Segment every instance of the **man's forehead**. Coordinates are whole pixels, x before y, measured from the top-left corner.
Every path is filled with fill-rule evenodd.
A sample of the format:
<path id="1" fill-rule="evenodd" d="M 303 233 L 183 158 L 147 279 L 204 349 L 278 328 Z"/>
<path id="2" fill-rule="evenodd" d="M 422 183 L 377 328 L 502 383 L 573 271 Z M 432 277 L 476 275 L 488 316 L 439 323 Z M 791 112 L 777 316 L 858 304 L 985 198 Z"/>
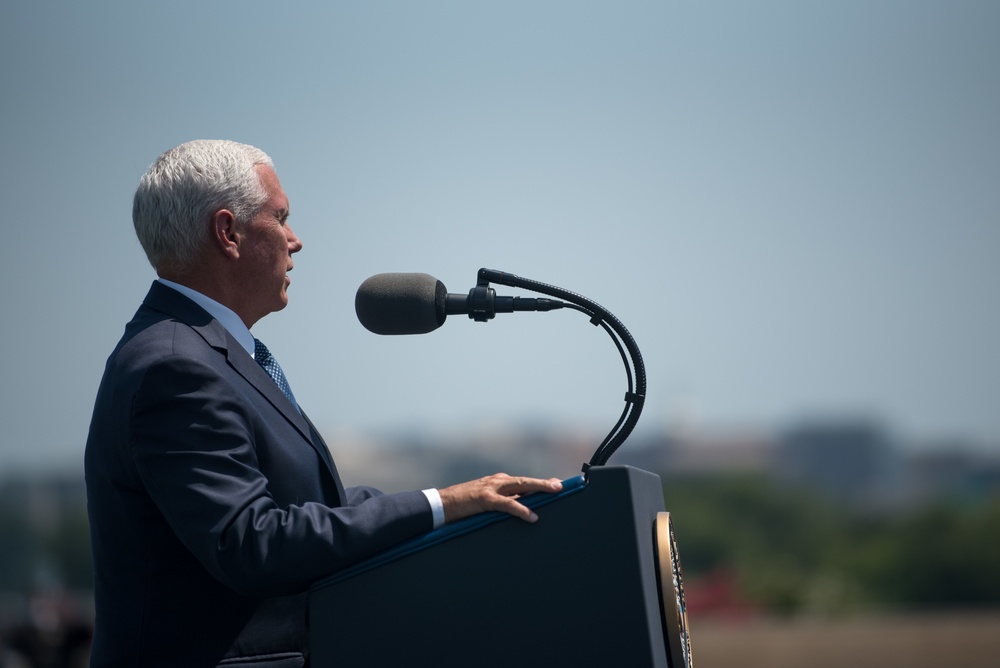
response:
<path id="1" fill-rule="evenodd" d="M 257 165 L 256 168 L 262 184 L 271 199 L 275 201 L 276 206 L 287 210 L 289 205 L 287 196 L 282 187 L 275 171 L 272 167 L 265 165 Z"/>

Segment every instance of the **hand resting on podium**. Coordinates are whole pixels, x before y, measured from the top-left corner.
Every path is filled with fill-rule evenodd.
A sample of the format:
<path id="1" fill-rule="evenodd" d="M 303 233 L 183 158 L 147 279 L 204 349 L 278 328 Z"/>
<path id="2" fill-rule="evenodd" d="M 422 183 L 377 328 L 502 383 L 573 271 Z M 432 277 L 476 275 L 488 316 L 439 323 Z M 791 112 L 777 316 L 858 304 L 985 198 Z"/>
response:
<path id="1" fill-rule="evenodd" d="M 504 512 L 528 522 L 536 522 L 538 518 L 537 514 L 529 508 L 518 502 L 517 498 L 525 494 L 536 492 L 556 493 L 562 489 L 562 483 L 558 478 L 542 479 L 507 475 L 502 472 L 493 475 L 459 484 L 439 490 L 445 516 L 445 522 L 451 522 L 483 512 L 496 511 Z"/>

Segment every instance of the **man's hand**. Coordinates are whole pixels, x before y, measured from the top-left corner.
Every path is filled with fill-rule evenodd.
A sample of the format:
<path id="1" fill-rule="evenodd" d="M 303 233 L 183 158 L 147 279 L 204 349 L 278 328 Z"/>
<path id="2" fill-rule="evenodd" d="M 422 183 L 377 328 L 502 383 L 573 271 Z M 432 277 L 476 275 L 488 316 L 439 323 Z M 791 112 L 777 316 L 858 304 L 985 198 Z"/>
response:
<path id="1" fill-rule="evenodd" d="M 537 521 L 537 515 L 527 507 L 516 500 L 519 496 L 534 492 L 559 492 L 562 488 L 561 481 L 555 477 L 547 480 L 524 477 L 513 477 L 503 473 L 498 473 L 487 477 L 463 483 L 439 490 L 445 514 L 445 521 L 450 522 L 486 511 L 502 511 L 529 522 Z"/>

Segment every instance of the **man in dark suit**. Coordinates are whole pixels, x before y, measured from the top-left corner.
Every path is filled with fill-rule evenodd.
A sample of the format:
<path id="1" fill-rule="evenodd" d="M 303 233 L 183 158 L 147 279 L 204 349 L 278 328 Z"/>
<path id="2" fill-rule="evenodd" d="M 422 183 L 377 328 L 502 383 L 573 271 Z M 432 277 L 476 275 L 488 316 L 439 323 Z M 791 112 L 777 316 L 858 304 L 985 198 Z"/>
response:
<path id="1" fill-rule="evenodd" d="M 286 306 L 294 255 L 303 245 L 288 224 L 289 204 L 269 158 L 256 148 L 226 141 L 195 141 L 163 153 L 142 178 L 132 206 L 136 232 L 158 276 L 107 363 L 94 408 L 85 462 L 95 573 L 96 619 L 92 666 L 307 666 L 306 589 L 313 580 L 443 523 L 488 510 L 500 510 L 532 522 L 536 515 L 515 500 L 519 494 L 560 489 L 559 481 L 496 475 L 443 489 L 387 494 L 365 487 L 344 487 L 325 443 L 298 404 L 269 353 L 248 331 L 261 318 Z"/>

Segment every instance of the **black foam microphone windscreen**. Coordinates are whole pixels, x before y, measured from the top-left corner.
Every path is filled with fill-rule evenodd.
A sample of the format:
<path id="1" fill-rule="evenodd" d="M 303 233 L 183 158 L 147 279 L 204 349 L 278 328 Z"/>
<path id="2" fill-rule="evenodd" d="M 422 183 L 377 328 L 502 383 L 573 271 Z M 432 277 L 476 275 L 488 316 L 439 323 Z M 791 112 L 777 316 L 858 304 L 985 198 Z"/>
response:
<path id="1" fill-rule="evenodd" d="M 355 301 L 356 313 L 361 324 L 371 332 L 384 335 L 422 334 L 435 330 L 444 323 L 446 316 L 445 305 L 447 290 L 443 284 L 432 276 L 422 273 L 384 273 L 375 275 L 365 280 L 358 289 Z"/>

